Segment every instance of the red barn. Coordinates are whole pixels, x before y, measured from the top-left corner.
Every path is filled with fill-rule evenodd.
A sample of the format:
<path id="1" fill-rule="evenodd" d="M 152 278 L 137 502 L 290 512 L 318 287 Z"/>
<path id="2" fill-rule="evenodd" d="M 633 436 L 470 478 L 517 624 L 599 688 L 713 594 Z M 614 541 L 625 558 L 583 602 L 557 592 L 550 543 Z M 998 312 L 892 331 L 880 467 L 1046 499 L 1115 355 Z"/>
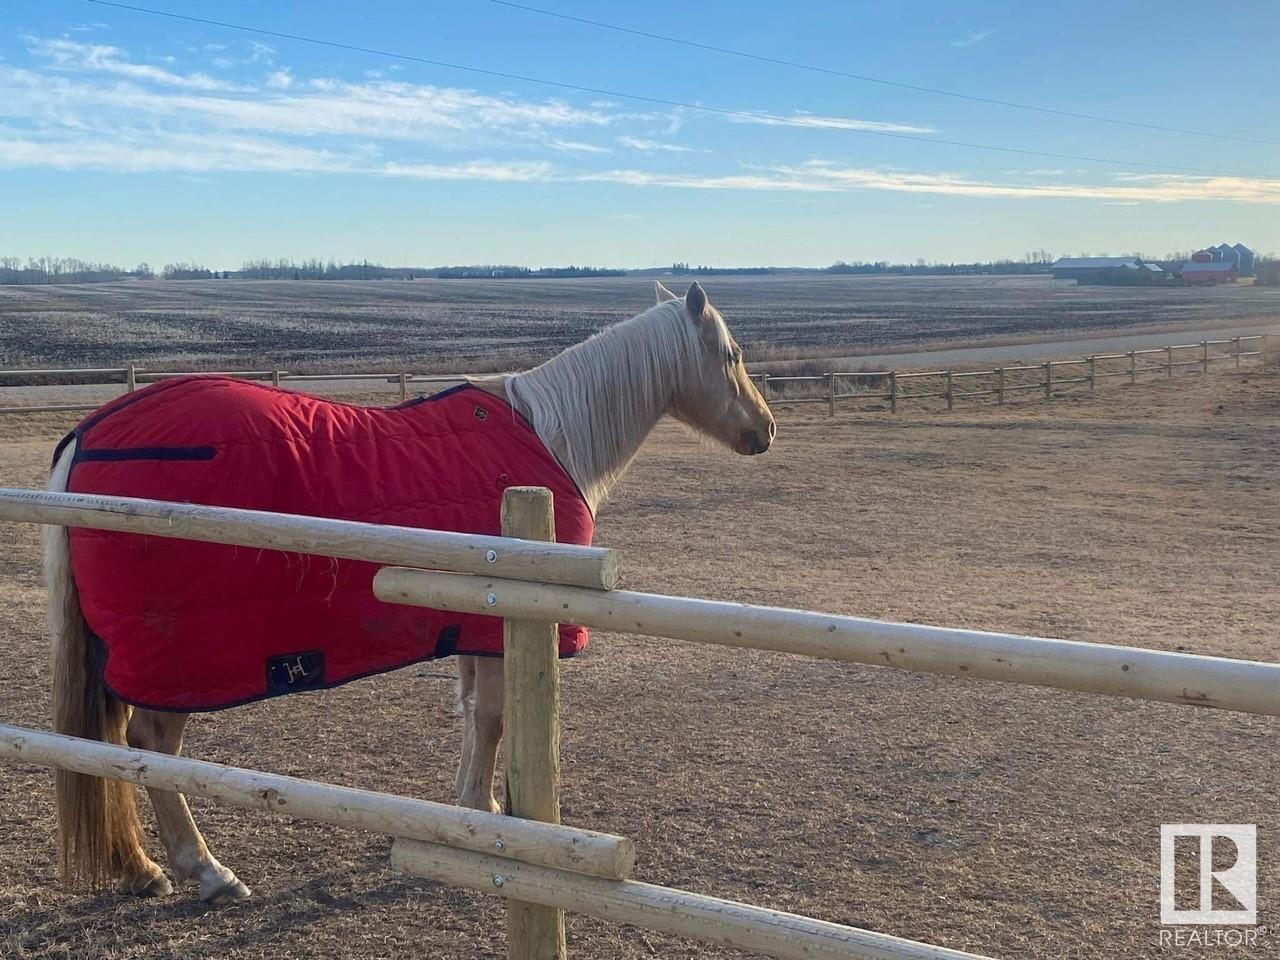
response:
<path id="1" fill-rule="evenodd" d="M 1212 261 L 1205 261 L 1194 259 L 1183 265 L 1180 272 L 1184 282 L 1189 285 L 1209 285 L 1221 283 L 1235 283 L 1238 278 L 1238 265 L 1234 262 Z"/>

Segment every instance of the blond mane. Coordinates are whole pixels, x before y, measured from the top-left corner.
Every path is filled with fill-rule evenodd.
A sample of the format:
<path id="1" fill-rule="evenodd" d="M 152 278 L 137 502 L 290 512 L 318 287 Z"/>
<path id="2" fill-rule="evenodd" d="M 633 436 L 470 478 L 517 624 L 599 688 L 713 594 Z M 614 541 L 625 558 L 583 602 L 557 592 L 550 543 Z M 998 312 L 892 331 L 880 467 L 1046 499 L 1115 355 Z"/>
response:
<path id="1" fill-rule="evenodd" d="M 506 384 L 508 400 L 529 419 L 540 437 L 557 456 L 579 487 L 593 511 L 606 499 L 609 490 L 625 471 L 643 441 L 691 378 L 702 376 L 700 328 L 689 318 L 683 298 L 663 302 L 628 320 L 613 325 L 533 369 L 510 377 Z M 724 350 L 729 350 L 729 335 L 722 319 L 713 313 Z"/>

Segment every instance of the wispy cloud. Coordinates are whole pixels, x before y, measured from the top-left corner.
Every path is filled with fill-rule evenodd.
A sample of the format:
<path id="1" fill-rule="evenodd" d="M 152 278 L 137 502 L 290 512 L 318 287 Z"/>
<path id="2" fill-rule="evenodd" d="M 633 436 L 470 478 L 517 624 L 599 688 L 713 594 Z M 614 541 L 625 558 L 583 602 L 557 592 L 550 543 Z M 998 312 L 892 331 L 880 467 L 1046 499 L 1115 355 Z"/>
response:
<path id="1" fill-rule="evenodd" d="M 622 135 L 615 138 L 615 142 L 622 146 L 635 150 L 644 152 L 693 153 L 704 153 L 709 151 L 681 144 L 671 143 L 626 135 Z"/>
<path id="2" fill-rule="evenodd" d="M 966 48 L 975 46 L 981 43 L 991 36 L 993 31 L 989 29 L 983 29 L 979 30 L 970 30 L 964 36 L 951 41 L 952 46 L 960 48 Z"/>
<path id="3" fill-rule="evenodd" d="M 786 116 L 766 114 L 742 114 L 729 117 L 733 122 L 758 124 L 772 126 L 806 126 L 815 128 L 917 134 L 929 134 L 937 132 L 935 128 L 914 124 L 870 120 L 854 118 L 824 116 L 801 112 L 796 112 Z"/>
<path id="4" fill-rule="evenodd" d="M 552 138 L 547 141 L 549 146 L 560 152 L 571 153 L 600 154 L 607 154 L 613 152 L 610 148 L 590 143 Z"/>
<path id="5" fill-rule="evenodd" d="M 54 66 L 64 70 L 103 73 L 156 84 L 192 90 L 219 91 L 231 89 L 231 85 L 202 73 L 180 74 L 152 65 L 133 62 L 118 48 L 110 45 L 83 43 L 67 39 L 51 39 L 29 38 L 29 48 L 32 53 L 45 58 Z"/>
<path id="6" fill-rule="evenodd" d="M 545 162 L 511 163 L 487 161 L 474 161 L 466 163 L 449 165 L 388 163 L 368 171 L 382 175 L 434 180 L 477 180 L 507 182 L 527 182 L 552 180 L 554 171 L 551 165 Z"/>
<path id="7" fill-rule="evenodd" d="M 561 101 L 532 101 L 482 94 L 469 90 L 382 80 L 358 83 L 322 78 L 299 82 L 286 67 L 271 72 L 264 81 L 269 97 L 199 74 L 182 75 L 153 66 L 133 63 L 104 52 L 114 47 L 96 51 L 75 50 L 76 67 L 132 82 L 84 82 L 82 78 L 15 68 L 0 68 L 0 115 L 52 123 L 54 116 L 101 128 L 105 136 L 123 125 L 157 124 L 205 127 L 286 136 L 330 136 L 461 144 L 465 138 L 485 134 L 543 139 L 547 130 L 604 127 L 614 119 L 603 111 L 575 107 Z M 65 52 L 60 42 L 53 42 L 54 56 Z"/>
<path id="8" fill-rule="evenodd" d="M 373 77 L 350 81 L 335 77 L 299 77 L 269 46 L 193 48 L 180 56 L 198 63 L 223 54 L 240 60 L 229 80 L 140 60 L 116 46 L 65 39 L 27 39 L 33 65 L 21 67 L 0 61 L 0 168 L 33 167 L 137 173 L 170 172 L 190 177 L 227 172 L 354 175 L 427 180 L 472 180 L 494 182 L 612 183 L 637 187 L 773 192 L 790 203 L 783 195 L 868 191 L 1012 200 L 1088 200 L 1117 205 L 1211 201 L 1280 205 L 1280 179 L 1121 173 L 1099 175 L 1058 168 L 1011 170 L 982 177 L 951 172 L 864 166 L 814 159 L 749 168 L 715 163 L 708 150 L 675 141 L 685 112 L 630 112 L 604 99 L 581 105 L 558 99 L 537 99 Z M 795 112 L 734 117 L 740 123 L 918 134 L 936 132 L 926 125 Z M 751 137 L 783 148 L 791 140 L 761 129 Z M 601 157 L 626 153 L 628 160 L 616 168 Z"/>
<path id="9" fill-rule="evenodd" d="M 64 170 L 89 170 L 125 173 L 151 173 L 160 172 L 194 174 L 234 171 L 241 172 L 307 174 L 351 174 L 447 181 L 531 182 L 551 179 L 555 171 L 549 163 L 475 160 L 452 164 L 412 163 L 383 160 L 374 149 L 339 151 L 288 143 L 261 137 L 168 134 L 158 138 L 127 138 L 109 145 L 89 139 L 70 137 L 58 140 L 32 140 L 0 126 L 0 169 L 33 166 Z"/>
<path id="10" fill-rule="evenodd" d="M 1143 182 L 1100 184 L 1075 183 L 1023 184 L 979 180 L 949 173 L 916 173 L 868 168 L 845 167 L 816 159 L 798 166 L 776 166 L 760 172 L 715 175 L 677 174 L 629 169 L 609 170 L 584 175 L 578 179 L 642 186 L 662 186 L 694 189 L 811 192 L 834 192 L 866 190 L 1006 199 L 1083 199 L 1130 203 L 1169 203 L 1189 201 L 1223 200 L 1247 203 L 1280 204 L 1280 179 L 1156 175 Z"/>

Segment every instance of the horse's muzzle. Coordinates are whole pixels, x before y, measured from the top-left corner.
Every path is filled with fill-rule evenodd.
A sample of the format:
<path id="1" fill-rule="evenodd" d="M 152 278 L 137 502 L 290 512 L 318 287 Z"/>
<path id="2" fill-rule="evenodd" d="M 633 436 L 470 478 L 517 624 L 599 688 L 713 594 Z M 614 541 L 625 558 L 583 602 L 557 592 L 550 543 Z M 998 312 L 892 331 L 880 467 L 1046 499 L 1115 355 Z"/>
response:
<path id="1" fill-rule="evenodd" d="M 768 434 L 753 430 L 744 431 L 741 436 L 739 447 L 739 452 L 746 455 L 758 455 L 768 451 L 774 431 L 771 427 Z"/>

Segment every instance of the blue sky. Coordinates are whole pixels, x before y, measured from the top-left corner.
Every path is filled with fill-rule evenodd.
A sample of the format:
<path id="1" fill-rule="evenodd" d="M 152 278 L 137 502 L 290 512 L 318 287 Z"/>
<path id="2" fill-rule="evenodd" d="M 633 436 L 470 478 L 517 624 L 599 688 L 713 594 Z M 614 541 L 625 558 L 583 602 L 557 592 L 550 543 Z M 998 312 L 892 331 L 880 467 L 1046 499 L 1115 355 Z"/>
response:
<path id="1" fill-rule="evenodd" d="M 78 0 L 9 0 L 0 42 L 0 255 L 61 255 L 121 263 L 193 261 L 226 268 L 256 257 L 366 258 L 392 264 L 495 262 L 643 266 L 682 260 L 710 264 L 827 264 L 838 259 L 953 260 L 1020 257 L 1027 251 L 1160 254 L 1225 241 L 1280 251 L 1280 146 L 1151 131 L 987 105 L 734 58 L 560 20 L 480 0 L 444 4 L 386 0 L 370 3 L 142 2 L 156 8 L 532 77 L 756 114 L 729 116 L 494 77 L 142 14 Z M 577 0 L 529 0 L 546 9 L 833 69 L 1068 110 L 1279 142 L 1280 19 L 1236 4 L 1212 12 L 1203 4 L 856 2 L 647 2 L 642 7 Z M 1098 163 L 960 148 L 943 139 L 1104 158 Z"/>

